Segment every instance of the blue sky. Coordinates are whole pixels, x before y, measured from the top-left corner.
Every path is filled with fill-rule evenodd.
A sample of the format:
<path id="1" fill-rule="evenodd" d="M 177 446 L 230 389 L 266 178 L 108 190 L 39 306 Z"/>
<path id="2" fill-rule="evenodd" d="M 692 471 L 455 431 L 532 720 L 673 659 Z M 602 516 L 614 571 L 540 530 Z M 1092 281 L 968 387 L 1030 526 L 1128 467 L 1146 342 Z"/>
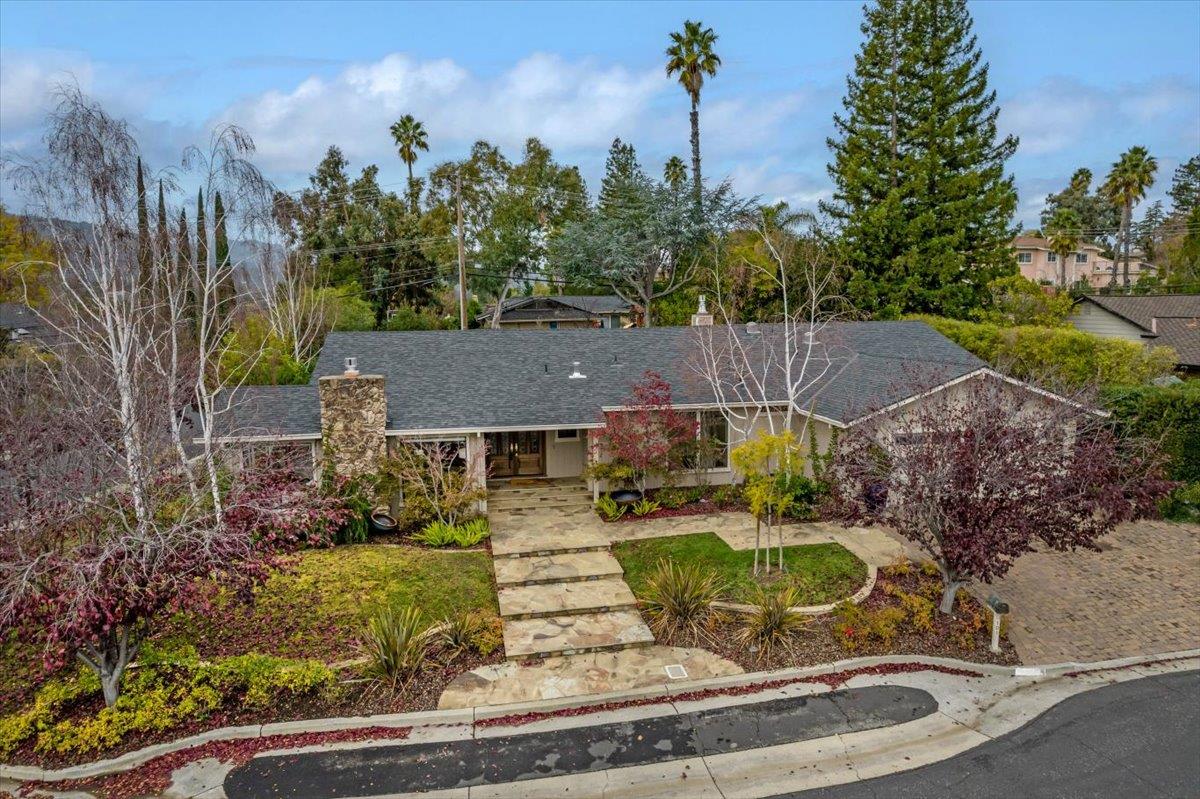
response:
<path id="1" fill-rule="evenodd" d="M 0 147 L 10 152 L 36 153 L 50 85 L 68 75 L 134 125 L 154 166 L 176 163 L 184 145 L 201 140 L 216 122 L 235 122 L 248 128 L 260 147 L 259 162 L 283 188 L 298 188 L 329 144 L 342 146 L 355 169 L 378 162 L 383 183 L 397 183 L 404 175 L 386 128 L 397 116 L 411 111 L 429 127 L 432 148 L 417 168 L 462 155 L 476 138 L 487 138 L 515 157 L 526 136 L 539 135 L 562 160 L 579 164 L 593 188 L 614 135 L 635 143 L 644 164 L 657 171 L 668 155 L 687 155 L 687 97 L 661 70 L 667 34 L 689 16 L 716 28 L 724 66 L 702 96 L 702 139 L 708 176 L 731 178 L 741 191 L 810 207 L 830 190 L 825 142 L 861 39 L 859 3 L 628 4 L 466 3 L 65 3 L 0 1 Z M 972 2 L 976 30 L 1002 110 L 1002 126 L 1023 139 L 1010 165 L 1020 191 L 1020 219 L 1033 223 L 1046 192 L 1059 188 L 1079 165 L 1102 175 L 1123 148 L 1143 143 L 1162 164 L 1151 199 L 1162 196 L 1175 165 L 1200 151 L 1200 2 Z"/>

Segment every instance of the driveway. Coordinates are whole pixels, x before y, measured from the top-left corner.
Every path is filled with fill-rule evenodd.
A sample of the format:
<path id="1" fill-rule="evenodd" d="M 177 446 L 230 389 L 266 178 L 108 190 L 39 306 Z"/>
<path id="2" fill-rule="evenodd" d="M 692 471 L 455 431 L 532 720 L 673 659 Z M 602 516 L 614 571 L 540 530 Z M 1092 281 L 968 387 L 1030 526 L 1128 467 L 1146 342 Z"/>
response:
<path id="1" fill-rule="evenodd" d="M 1005 577 L 992 586 L 977 586 L 983 597 L 993 590 L 1012 607 L 1009 635 L 1024 662 L 1042 664 L 1070 661 L 1089 661 L 1200 648 L 1200 526 L 1156 521 L 1141 521 L 1123 525 L 1100 541 L 1101 552 L 1080 551 L 1075 553 L 1036 552 L 1021 557 Z"/>

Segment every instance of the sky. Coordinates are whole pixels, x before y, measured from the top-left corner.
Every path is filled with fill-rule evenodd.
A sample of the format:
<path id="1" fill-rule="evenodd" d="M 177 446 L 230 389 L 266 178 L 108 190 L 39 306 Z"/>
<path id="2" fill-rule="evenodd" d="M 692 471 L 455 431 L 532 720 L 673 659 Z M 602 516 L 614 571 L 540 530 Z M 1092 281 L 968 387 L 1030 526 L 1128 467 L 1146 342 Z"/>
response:
<path id="1" fill-rule="evenodd" d="M 400 189 L 405 173 L 387 129 L 403 113 L 413 113 L 428 128 L 431 152 L 421 154 L 416 170 L 466 154 L 474 140 L 489 139 L 515 160 L 526 137 L 538 136 L 561 162 L 578 164 L 594 193 L 613 137 L 633 143 L 645 168 L 656 173 L 671 154 L 688 158 L 688 98 L 664 72 L 667 35 L 689 17 L 714 28 L 723 65 L 702 94 L 701 131 L 705 176 L 731 179 L 739 192 L 810 208 L 831 193 L 826 142 L 861 40 L 861 5 L 856 2 L 760 3 L 188 3 L 73 3 L 0 1 L 0 152 L 36 157 L 53 86 L 71 78 L 114 113 L 129 120 L 153 169 L 176 164 L 185 145 L 205 142 L 214 126 L 233 122 L 247 129 L 258 146 L 257 163 L 284 190 L 300 189 L 330 144 L 340 146 L 354 171 L 375 162 L 385 187 Z M 1074 170 L 1085 165 L 1101 178 L 1121 152 L 1136 143 L 1148 147 L 1161 167 L 1147 201 L 1163 198 L 1175 166 L 1200 152 L 1200 2 L 1031 2 L 985 0 L 970 3 L 975 29 L 1001 109 L 1001 129 L 1020 136 L 1019 152 L 1008 162 L 1019 192 L 1018 222 L 1034 227 L 1046 194 L 1063 187 Z M 0 197 L 10 207 L 21 202 L 5 185 Z"/>

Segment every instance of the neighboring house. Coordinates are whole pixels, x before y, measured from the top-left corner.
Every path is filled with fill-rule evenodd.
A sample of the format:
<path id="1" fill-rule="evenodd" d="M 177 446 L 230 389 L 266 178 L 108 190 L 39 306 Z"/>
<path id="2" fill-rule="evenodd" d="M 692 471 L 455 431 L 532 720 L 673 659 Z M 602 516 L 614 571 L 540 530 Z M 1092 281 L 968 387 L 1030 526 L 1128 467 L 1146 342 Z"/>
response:
<path id="1" fill-rule="evenodd" d="M 695 370 L 701 327 L 656 327 L 625 330 L 567 330 L 552 336 L 528 329 L 499 335 L 487 330 L 407 332 L 341 332 L 328 335 L 308 386 L 244 387 L 235 396 L 236 414 L 217 419 L 218 439 L 245 449 L 290 447 L 294 457 L 315 469 L 327 453 L 340 473 L 370 473 L 393 441 L 446 442 L 459 448 L 467 464 L 486 464 L 490 477 L 582 477 L 593 452 L 590 446 L 606 412 L 620 411 L 646 370 L 658 372 L 672 385 L 674 406 L 697 415 L 699 434 L 723 445 L 705 478 L 712 483 L 737 482 L 728 453 L 739 441 L 716 404 L 711 387 Z M 849 427 L 878 407 L 900 408 L 940 390 L 961 391 L 970 379 L 1006 379 L 1023 392 L 1024 385 L 998 375 L 982 361 L 920 321 L 840 323 L 822 330 L 820 339 L 838 353 L 836 363 L 798 403 L 793 425 L 798 434 L 811 418 L 817 445 L 826 448 L 833 429 Z M 774 326 L 760 325 L 753 332 L 740 325 L 734 331 L 740 338 L 771 333 Z M 711 317 L 697 313 L 697 325 L 711 324 Z M 1039 402 L 1049 395 L 1029 394 Z"/>
<path id="2" fill-rule="evenodd" d="M 633 312 L 631 304 L 615 295 L 593 296 L 571 295 L 537 295 L 506 298 L 502 304 L 499 324 L 504 328 L 530 328 L 553 329 L 580 328 L 619 328 L 631 325 Z M 494 305 L 476 318 L 484 323 L 490 322 Z"/>
<path id="3" fill-rule="evenodd" d="M 1017 236 L 1013 242 L 1020 273 L 1025 277 L 1036 282 L 1051 285 L 1060 285 L 1061 276 L 1057 254 L 1051 251 L 1049 239 L 1032 236 Z M 1114 261 L 1103 256 L 1103 248 L 1090 242 L 1081 242 L 1077 250 L 1067 257 L 1067 287 L 1083 281 L 1096 288 L 1109 285 L 1113 276 Z M 1144 274 L 1154 275 L 1155 267 L 1144 260 L 1141 251 L 1134 248 L 1131 252 L 1130 267 L 1130 282 L 1135 282 Z M 1124 264 L 1122 260 L 1116 264 L 1118 283 L 1123 283 Z"/>
<path id="4" fill-rule="evenodd" d="M 0 334 L 7 343 L 22 343 L 40 347 L 46 346 L 51 336 L 51 332 L 36 312 L 23 303 L 0 303 Z"/>
<path id="5" fill-rule="evenodd" d="M 1187 370 L 1200 370 L 1200 295 L 1086 295 L 1077 300 L 1068 321 L 1076 328 L 1102 336 L 1118 338 L 1155 345 L 1169 346 L 1175 349 L 1179 358 L 1178 367 Z"/>

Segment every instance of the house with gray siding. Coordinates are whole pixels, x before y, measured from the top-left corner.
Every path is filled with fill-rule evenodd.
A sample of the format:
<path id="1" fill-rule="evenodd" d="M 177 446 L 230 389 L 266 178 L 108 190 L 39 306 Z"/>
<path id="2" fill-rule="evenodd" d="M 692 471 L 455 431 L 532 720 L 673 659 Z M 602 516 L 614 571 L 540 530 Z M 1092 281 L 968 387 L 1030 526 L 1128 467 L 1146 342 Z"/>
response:
<path id="1" fill-rule="evenodd" d="M 1200 370 L 1200 295 L 1085 295 L 1076 301 L 1068 322 L 1078 329 L 1104 337 L 1117 338 L 1151 345 L 1172 347 L 1178 355 L 1177 367 L 1183 370 Z"/>

